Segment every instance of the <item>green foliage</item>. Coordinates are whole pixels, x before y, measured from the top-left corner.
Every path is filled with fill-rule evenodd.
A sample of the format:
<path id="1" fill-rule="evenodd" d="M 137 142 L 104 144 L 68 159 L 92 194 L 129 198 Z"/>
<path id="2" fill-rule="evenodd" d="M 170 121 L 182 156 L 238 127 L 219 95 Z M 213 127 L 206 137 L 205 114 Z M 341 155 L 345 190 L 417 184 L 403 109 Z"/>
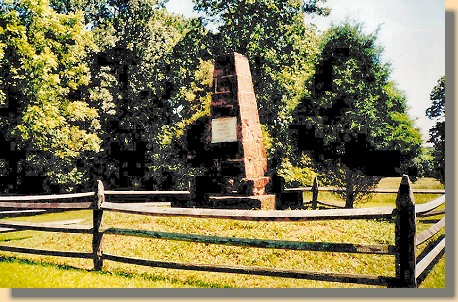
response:
<path id="1" fill-rule="evenodd" d="M 107 20 L 111 21 L 115 21 L 118 16 L 126 11 L 128 6 L 127 1 L 111 0 L 50 0 L 50 4 L 53 9 L 58 12 L 64 14 L 80 11 L 83 13 L 86 24 L 92 27 L 98 27 L 104 24 Z M 147 6 L 154 5 L 154 8 L 163 8 L 165 4 L 168 0 L 147 0 L 142 2 Z"/>
<path id="2" fill-rule="evenodd" d="M 1 117 L 0 126 L 7 139 L 15 141 L 24 151 L 38 153 L 33 156 L 29 155 L 28 159 L 35 158 L 35 162 L 28 162 L 38 171 L 42 170 L 47 171 L 54 166 L 55 170 L 47 176 L 60 174 L 55 171 L 73 169 L 74 161 L 89 152 L 98 152 L 100 147 L 100 139 L 96 132 L 100 128 L 97 109 L 90 106 L 85 98 L 78 95 L 90 82 L 90 73 L 88 61 L 89 54 L 96 49 L 91 32 L 84 29 L 83 15 L 79 12 L 71 13 L 66 15 L 57 13 L 50 8 L 48 0 L 36 1 L 18 0 L 20 1 L 5 1 L 0 10 L 0 53 L 1 79 L 0 86 L 2 102 L 6 107 L 18 107 L 16 114 Z M 45 161 L 51 161 L 51 167 L 40 166 Z"/>
<path id="3" fill-rule="evenodd" d="M 317 175 L 312 168 L 313 166 L 310 159 L 303 154 L 299 165 L 294 165 L 287 159 L 283 161 L 282 165 L 278 170 L 278 175 L 283 177 L 287 186 L 292 187 L 297 187 L 312 186 L 313 180 Z"/>
<path id="4" fill-rule="evenodd" d="M 199 20 L 184 18 L 170 14 L 155 1 L 132 1 L 115 7 L 113 15 L 101 22 L 93 29 L 97 44 L 101 50 L 93 67 L 93 85 L 89 91 L 90 97 L 101 113 L 101 122 L 102 152 L 87 161 L 86 165 L 90 167 L 92 162 L 106 163 L 93 168 L 92 173 L 105 180 L 109 187 L 138 187 L 161 188 L 165 175 L 175 180 L 174 188 L 186 186 L 186 179 L 193 171 L 187 168 L 184 141 L 184 131 L 192 122 L 208 113 L 212 63 L 202 58 L 207 44 L 206 37 L 207 31 Z M 137 156 L 135 164 L 144 165 L 141 171 L 135 175 L 129 174 L 124 167 L 131 158 L 115 158 L 113 148 L 113 143 L 118 145 L 121 151 L 135 151 L 145 145 L 145 153 Z"/>
<path id="5" fill-rule="evenodd" d="M 191 124 L 208 117 L 213 66 L 210 58 L 226 52 L 236 51 L 246 55 L 250 62 L 265 144 L 268 152 L 269 174 L 277 173 L 285 177 L 289 185 L 309 185 L 315 174 L 307 156 L 293 153 L 294 145 L 289 129 L 294 112 L 302 101 L 306 100 L 321 108 L 329 108 L 335 99 L 344 99 L 355 107 L 340 118 L 335 129 L 329 131 L 321 117 L 311 117 L 302 122 L 315 126 L 322 133 L 326 144 L 333 144 L 342 133 L 351 139 L 361 132 L 367 133 L 370 143 L 378 149 L 402 150 L 404 167 L 419 153 L 420 134 L 406 113 L 405 97 L 388 78 L 390 73 L 389 65 L 380 62 L 381 50 L 375 43 L 376 35 L 362 35 L 360 27 L 347 25 L 333 28 L 320 40 L 314 29 L 305 25 L 304 19 L 313 14 L 327 15 L 330 9 L 323 7 L 325 0 L 291 1 L 269 0 L 256 1 L 248 0 L 194 0 L 196 10 L 207 14 L 207 21 L 213 22 L 218 30 L 209 33 L 201 19 L 188 19 L 167 13 L 162 0 L 104 1 L 84 0 L 3 1 L 0 12 L 0 106 L 5 107 L 18 103 L 18 114 L 0 117 L 0 128 L 8 140 L 17 142 L 19 150 L 26 150 L 26 160 L 35 173 L 49 175 L 51 183 L 61 185 L 64 191 L 75 190 L 78 184 L 81 190 L 91 190 L 97 178 L 102 178 L 109 188 L 144 186 L 157 189 L 168 177 L 175 181 L 169 188 L 186 189 L 190 176 L 199 172 L 187 165 L 185 132 Z M 313 96 L 312 77 L 314 73 L 314 64 L 330 54 L 333 48 L 349 46 L 350 58 L 336 60 L 334 68 L 333 90 L 318 98 Z M 332 162 L 320 165 L 330 170 L 334 164 L 335 174 L 350 175 L 345 167 Z M 143 154 L 117 158 L 116 152 L 134 152 L 145 149 Z M 132 165 L 143 171 L 129 175 Z M 350 170 L 355 178 L 362 173 Z"/>
<path id="6" fill-rule="evenodd" d="M 432 89 L 430 96 L 430 100 L 432 101 L 432 105 L 426 111 L 426 116 L 432 119 L 437 121 L 435 126 L 430 129 L 429 134 L 430 136 L 428 142 L 433 143 L 434 166 L 437 172 L 437 175 L 443 184 L 445 181 L 445 76 L 442 76 L 438 81 L 437 85 Z"/>
<path id="7" fill-rule="evenodd" d="M 400 152 L 402 161 L 401 168 L 405 168 L 420 153 L 421 135 L 407 114 L 405 97 L 395 84 L 389 81 L 390 65 L 381 61 L 382 49 L 376 44 L 377 32 L 370 34 L 363 34 L 361 24 L 356 24 L 348 22 L 331 28 L 322 36 L 321 51 L 316 64 L 331 64 L 332 68 L 329 72 L 330 89 L 320 92 L 315 90 L 313 94 L 305 94 L 299 109 L 314 113 L 307 116 L 297 117 L 299 124 L 315 128 L 316 136 L 322 137 L 324 148 L 331 147 L 335 156 L 331 158 L 323 154 L 315 157 L 317 169 L 323 174 L 323 182 L 329 185 L 345 188 L 341 193 L 347 200 L 346 207 L 353 207 L 353 202 L 363 197 L 374 188 L 381 177 L 375 176 L 366 176 L 363 170 L 349 166 L 344 157 L 338 154 L 345 154 L 346 144 L 352 142 L 367 143 L 376 150 L 395 150 Z M 308 87 L 309 92 L 317 88 L 316 81 L 310 81 Z M 330 113 L 322 116 L 321 111 Z M 362 136 L 366 141 L 360 142 Z"/>
<path id="8" fill-rule="evenodd" d="M 430 94 L 430 99 L 432 102 L 432 106 L 427 109 L 426 111 L 426 115 L 430 118 L 443 118 L 445 114 L 445 76 L 442 76 L 438 81 L 437 85 L 433 88 Z"/>
<path id="9" fill-rule="evenodd" d="M 87 56 L 87 51 L 94 48 L 90 32 L 84 30 L 80 14 L 60 15 L 53 12 L 46 1 L 41 1 L 37 4 L 23 0 L 20 4 L 25 12 L 24 16 L 20 16 L 18 12 L 19 8 L 11 8 L 2 15 L 1 39 L 5 45 L 5 50 L 8 54 L 2 62 L 2 66 L 10 75 L 7 81 L 3 83 L 3 91 L 16 90 L 20 97 L 21 106 L 24 110 L 21 117 L 22 122 L 18 123 L 17 127 L 25 141 L 31 141 L 36 147 L 62 158 L 79 156 L 82 151 L 97 151 L 99 142 L 95 133 L 87 132 L 97 130 L 97 111 L 89 107 L 84 100 L 72 100 L 68 97 L 72 91 L 89 84 L 90 75 L 88 66 L 85 60 Z"/>
<path id="10" fill-rule="evenodd" d="M 422 151 L 420 155 L 413 160 L 414 163 L 418 170 L 418 176 L 421 177 L 432 177 L 435 175 L 434 158 L 434 154 L 433 156 L 434 149 L 431 147 L 422 147 Z"/>
<path id="11" fill-rule="evenodd" d="M 265 131 L 263 136 L 272 142 L 267 147 L 270 172 L 275 172 L 287 158 L 291 157 L 291 144 L 288 132 L 288 126 L 291 121 L 291 113 L 297 105 L 300 97 L 306 89 L 304 85 L 306 80 L 313 72 L 312 60 L 317 53 L 317 38 L 313 29 L 306 26 L 303 19 L 310 13 L 327 14 L 328 10 L 321 7 L 319 3 L 324 1 L 304 1 L 297 0 L 289 1 L 265 0 L 259 1 L 237 0 L 226 1 L 216 0 L 195 0 L 195 9 L 206 14 L 208 20 L 217 26 L 217 31 L 213 37 L 213 46 L 212 51 L 214 55 L 235 51 L 247 56 L 249 60 L 261 123 Z"/>

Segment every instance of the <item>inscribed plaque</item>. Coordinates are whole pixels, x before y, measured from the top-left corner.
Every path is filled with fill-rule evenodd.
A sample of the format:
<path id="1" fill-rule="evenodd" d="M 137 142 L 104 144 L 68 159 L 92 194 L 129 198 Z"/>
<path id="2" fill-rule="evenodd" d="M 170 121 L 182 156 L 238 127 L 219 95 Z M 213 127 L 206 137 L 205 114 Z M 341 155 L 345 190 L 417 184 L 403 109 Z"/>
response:
<path id="1" fill-rule="evenodd" d="M 211 143 L 229 142 L 233 142 L 237 141 L 237 130 L 236 132 L 237 118 L 235 117 L 227 117 L 221 118 L 212 119 L 212 136 Z"/>

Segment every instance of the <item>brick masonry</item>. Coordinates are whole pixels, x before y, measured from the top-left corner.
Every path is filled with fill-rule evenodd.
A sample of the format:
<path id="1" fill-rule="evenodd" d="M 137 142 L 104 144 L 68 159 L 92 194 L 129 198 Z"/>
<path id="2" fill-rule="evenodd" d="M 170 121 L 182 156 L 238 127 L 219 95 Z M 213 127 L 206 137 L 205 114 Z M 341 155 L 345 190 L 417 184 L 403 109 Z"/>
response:
<path id="1" fill-rule="evenodd" d="M 214 158 L 220 158 L 219 165 L 219 175 L 227 175 L 236 171 L 238 172 L 232 175 L 239 182 L 234 184 L 234 188 L 240 197 L 231 197 L 227 199 L 218 198 L 216 203 L 212 202 L 213 206 L 219 208 L 226 202 L 228 207 L 234 207 L 238 203 L 248 202 L 247 207 L 275 209 L 275 195 L 266 195 L 266 186 L 271 182 L 271 178 L 266 176 L 267 166 L 266 150 L 263 143 L 261 127 L 248 59 L 237 52 L 216 60 L 214 75 L 214 88 L 210 110 L 212 120 L 233 117 L 237 118 L 236 132 L 237 142 L 221 142 L 221 136 L 216 140 L 211 138 L 206 141 L 214 141 L 212 149 L 221 152 L 230 149 L 221 147 L 237 143 L 237 148 L 230 148 L 234 150 L 239 150 L 234 154 L 225 153 L 226 157 L 219 154 L 214 154 Z M 216 128 L 209 132 L 216 136 Z"/>

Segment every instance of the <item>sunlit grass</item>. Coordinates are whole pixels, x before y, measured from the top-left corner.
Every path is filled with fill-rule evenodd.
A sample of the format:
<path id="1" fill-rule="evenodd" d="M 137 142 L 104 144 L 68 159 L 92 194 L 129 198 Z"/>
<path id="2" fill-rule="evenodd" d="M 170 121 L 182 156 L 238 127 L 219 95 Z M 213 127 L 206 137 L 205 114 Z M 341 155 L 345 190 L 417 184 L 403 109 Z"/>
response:
<path id="1" fill-rule="evenodd" d="M 5 287 L 200 287 L 207 288 L 218 287 L 261 287 L 271 288 L 294 287 L 304 288 L 353 287 L 367 287 L 363 285 L 235 274 L 192 271 L 155 268 L 105 261 L 102 273 L 92 271 L 93 264 L 91 260 L 0 252 L 0 286 Z M 105 253 L 129 257 L 163 261 L 236 266 L 247 266 L 295 269 L 316 272 L 327 272 L 395 276 L 393 256 L 280 250 L 216 245 L 113 235 L 104 235 L 103 248 Z M 384 220 L 345 220 L 302 222 L 262 222 L 236 221 L 224 219 L 180 218 L 156 217 L 105 212 L 102 223 L 103 227 L 111 227 L 230 237 L 319 242 L 366 244 L 394 244 L 394 223 Z M 92 235 L 54 233 L 30 231 L 0 233 L 0 244 L 5 245 L 54 250 L 91 252 Z M 82 224 L 92 225 L 92 211 L 72 211 L 68 212 L 13 219 L 24 221 L 50 221 L 74 219 L 82 219 Z M 419 287 L 445 287 L 445 258 L 443 255 Z M 377 194 L 365 203 L 357 206 L 394 206 L 395 194 Z M 441 217 L 419 218 L 417 233 L 427 229 Z M 417 203 L 426 202 L 438 197 L 438 195 L 415 195 Z M 329 201 L 328 196 L 320 192 L 319 199 Z M 418 254 L 426 247 L 426 243 L 419 247 Z M 443 235 L 444 230 L 435 237 Z"/>
<path id="2" fill-rule="evenodd" d="M 232 266 L 253 266 L 327 272 L 375 274 L 380 275 L 394 275 L 393 256 L 381 256 L 333 253 L 322 253 L 214 245 L 111 235 L 106 235 L 103 242 L 104 252 L 122 256 L 173 262 L 182 262 L 206 264 L 218 264 Z M 161 218 L 113 213 L 105 213 L 103 225 L 173 232 L 183 232 L 186 225 L 186 233 L 233 237 L 257 238 L 302 241 L 369 243 L 387 243 L 393 241 L 394 227 L 386 221 L 357 221 L 309 222 L 249 222 L 209 219 L 177 218 Z M 361 287 L 357 285 L 320 282 L 281 278 L 219 273 L 210 273 L 142 267 L 106 261 L 103 270 L 116 273 L 147 274 L 151 279 L 158 278 L 172 284 L 167 284 L 151 282 L 148 286 L 141 282 L 133 287 L 158 287 L 189 286 L 189 282 L 198 287 Z M 56 250 L 89 251 L 91 246 L 91 235 L 74 235 L 54 233 L 28 232 L 27 236 L 19 237 L 18 233 L 1 234 L 0 240 L 11 240 L 3 244 L 26 247 L 37 247 Z M 69 266 L 90 270 L 93 265 L 90 260 L 60 258 L 56 257 L 32 255 L 18 255 L 19 259 L 29 259 L 37 265 L 42 262 Z M 72 287 L 85 287 L 87 283 L 76 284 L 72 282 Z M 362 233 L 358 231 L 362 228 L 376 231 Z M 86 278 L 97 278 L 91 271 Z M 2 255 L 13 256 L 12 253 L 1 252 Z M 15 285 L 2 283 L 5 288 Z M 35 286 L 37 282 L 31 282 L 29 286 Z M 54 287 L 59 287 L 61 283 L 56 282 Z M 204 229 L 198 221 L 203 221 Z M 56 274 L 60 277 L 61 273 L 60 269 Z M 0 262 L 0 267 L 7 264 Z M 46 268 L 45 275 L 50 268 Z"/>
<path id="3" fill-rule="evenodd" d="M 396 193 L 372 193 L 368 197 L 356 202 L 354 206 L 355 208 L 374 207 L 395 207 Z M 411 183 L 413 189 L 444 189 L 444 185 L 437 180 L 432 178 L 420 178 L 416 181 Z M 336 194 L 331 192 L 325 192 L 321 191 L 318 195 L 318 201 L 329 202 L 341 206 L 345 206 L 345 200 Z M 382 189 L 398 189 L 401 181 L 401 177 L 391 177 L 387 178 L 383 178 L 378 184 L 377 188 Z M 415 202 L 417 204 L 425 203 L 439 197 L 439 194 L 414 194 Z M 304 201 L 307 202 L 312 200 L 312 192 L 304 192 Z"/>
<path id="4" fill-rule="evenodd" d="M 418 178 L 415 182 L 411 182 L 412 188 L 417 189 L 444 189 L 444 185 L 440 183 L 440 181 L 436 179 L 432 178 L 428 178 L 424 177 L 426 178 Z M 388 178 L 384 178 L 378 183 L 378 188 L 398 188 L 401 181 L 401 177 L 386 177 Z"/>

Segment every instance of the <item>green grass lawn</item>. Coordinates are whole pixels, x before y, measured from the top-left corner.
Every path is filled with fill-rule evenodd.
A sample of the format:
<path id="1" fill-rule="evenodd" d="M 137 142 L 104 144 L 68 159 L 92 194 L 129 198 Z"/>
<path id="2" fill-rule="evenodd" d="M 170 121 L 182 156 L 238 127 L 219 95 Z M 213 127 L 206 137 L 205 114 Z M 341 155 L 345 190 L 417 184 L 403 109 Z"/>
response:
<path id="1" fill-rule="evenodd" d="M 359 284 L 338 283 L 236 274 L 203 272 L 155 268 L 105 261 L 102 272 L 92 271 L 92 260 L 0 252 L 0 286 L 8 288 L 23 287 L 119 287 L 123 288 L 148 287 L 188 287 L 211 288 L 234 287 L 284 288 L 295 287 L 302 288 L 367 287 Z M 295 251 L 215 245 L 112 235 L 105 235 L 103 242 L 104 252 L 111 254 L 130 257 L 163 261 L 236 266 L 253 266 L 327 272 L 365 274 L 385 276 L 394 276 L 394 256 Z M 155 217 L 105 212 L 102 226 L 231 237 L 272 239 L 317 242 L 333 242 L 363 244 L 394 244 L 394 224 L 384 220 L 344 220 L 305 222 L 255 222 L 218 219 L 178 218 Z M 91 251 L 91 235 L 54 233 L 30 231 L 0 233 L 0 243 L 4 245 L 66 251 Z M 92 225 L 92 211 L 72 211 L 63 213 L 49 214 L 14 219 L 24 221 L 49 221 L 75 219 L 83 219 L 83 224 Z M 438 288 L 445 287 L 445 257 L 443 255 L 419 287 Z M 360 206 L 394 206 L 394 196 L 380 198 L 377 194 Z M 427 217 L 419 220 L 417 227 L 419 232 L 428 228 L 441 217 Z M 417 203 L 429 201 L 439 196 L 433 195 L 425 197 L 416 196 Z M 428 245 L 426 243 L 419 247 L 419 252 Z M 432 240 L 444 235 L 443 231 Z M 397 183 L 391 179 L 385 183 Z"/>
<path id="2" fill-rule="evenodd" d="M 357 201 L 354 206 L 355 208 L 374 207 L 395 207 L 396 193 L 381 193 L 379 194 L 372 194 L 360 201 Z M 420 178 L 411 184 L 413 189 L 444 189 L 444 185 L 437 180 L 432 178 Z M 337 195 L 331 192 L 319 192 L 318 199 L 319 201 L 330 202 L 337 205 L 344 206 L 346 202 Z M 378 185 L 377 188 L 382 189 L 398 189 L 401 181 L 401 177 L 391 177 L 387 178 L 383 178 Z M 425 203 L 441 196 L 437 194 L 414 194 L 415 202 L 417 204 Z M 312 200 L 312 192 L 304 192 L 304 202 Z"/>
<path id="3" fill-rule="evenodd" d="M 413 189 L 444 189 L 444 185 L 439 182 L 439 180 L 431 178 L 418 178 L 416 181 L 411 183 Z M 398 188 L 401 181 L 401 177 L 386 177 L 388 178 L 384 178 L 378 183 L 378 188 Z"/>

